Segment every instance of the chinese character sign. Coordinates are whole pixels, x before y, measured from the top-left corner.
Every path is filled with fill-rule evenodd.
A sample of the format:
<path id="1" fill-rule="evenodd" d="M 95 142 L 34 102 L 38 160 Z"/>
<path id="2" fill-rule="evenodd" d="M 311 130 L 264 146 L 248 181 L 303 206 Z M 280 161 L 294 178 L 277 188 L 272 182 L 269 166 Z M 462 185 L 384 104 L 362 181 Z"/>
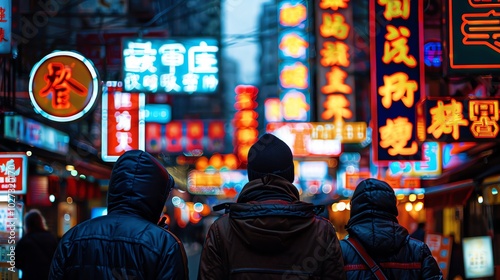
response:
<path id="1" fill-rule="evenodd" d="M 132 39 L 123 39 L 123 70 L 124 91 L 129 92 L 172 93 L 212 93 L 217 90 L 219 81 L 218 71 L 219 55 L 218 41 L 214 39 L 162 39 L 158 38 Z"/>
<path id="2" fill-rule="evenodd" d="M 0 0 L 0 54 L 6 54 L 10 53 L 12 44 L 11 40 L 12 18 L 12 0 Z"/>
<path id="3" fill-rule="evenodd" d="M 351 63 L 351 57 L 353 42 L 353 32 L 352 6 L 349 0 L 331 1 L 325 0 L 313 1 L 317 6 L 316 22 L 317 54 L 318 89 L 322 93 L 318 95 L 318 108 L 322 108 L 319 112 L 319 118 L 326 121 L 331 120 L 339 126 L 345 121 L 353 118 L 353 108 L 355 108 L 354 83 L 354 79 L 353 75 L 348 75 L 354 71 L 354 63 Z"/>
<path id="4" fill-rule="evenodd" d="M 120 155 L 129 150 L 136 149 L 145 150 L 144 138 L 144 129 L 145 123 L 144 116 L 145 96 L 141 93 L 130 93 L 122 92 L 122 81 L 108 81 L 104 87 L 102 99 L 102 159 L 105 161 L 116 161 Z"/>
<path id="5" fill-rule="evenodd" d="M 0 193 L 9 194 L 25 194 L 26 192 L 28 168 L 28 159 L 25 153 L 0 153 Z"/>
<path id="6" fill-rule="evenodd" d="M 256 101 L 258 92 L 258 88 L 251 85 L 238 85 L 235 89 L 235 102 L 234 107 L 236 111 L 232 121 L 234 129 L 233 138 L 234 154 L 236 154 L 240 162 L 246 164 L 249 149 L 258 139 L 259 132 L 258 131 L 258 113 L 254 110 L 258 105 Z"/>
<path id="7" fill-rule="evenodd" d="M 100 92 L 98 74 L 94 67 L 92 62 L 76 52 L 64 51 L 55 51 L 45 57 L 33 67 L 30 75 L 29 88 L 29 94 L 31 102 L 36 112 L 49 119 L 54 121 L 65 122 L 72 121 L 80 118 L 92 109 Z"/>
<path id="8" fill-rule="evenodd" d="M 372 74 L 372 101 L 373 156 L 375 162 L 386 162 L 396 160 L 422 160 L 422 154 L 421 149 L 417 143 L 416 106 L 425 96 L 423 52 L 423 1 L 411 0 L 377 1 L 370 0 L 370 33 L 375 35 L 370 37 Z"/>
<path id="9" fill-rule="evenodd" d="M 433 98 L 424 100 L 422 112 L 425 115 L 418 119 L 426 122 L 422 125 L 425 129 L 419 132 L 419 139 L 424 140 L 444 142 L 479 142 L 496 141 L 500 140 L 499 136 L 500 126 L 499 99 L 465 99 L 443 98 Z"/>
<path id="10" fill-rule="evenodd" d="M 500 41 L 498 29 L 500 18 L 500 1 L 492 1 L 472 0 L 466 1 L 456 1 L 448 0 L 449 17 L 448 20 L 449 36 L 448 40 L 449 46 L 449 72 L 464 74 L 470 73 L 481 74 L 481 73 L 490 75 L 494 72 L 500 72 Z"/>
<path id="11" fill-rule="evenodd" d="M 309 26 L 307 1 L 303 0 L 288 0 L 284 1 L 278 1 L 278 51 L 279 57 L 278 68 L 279 83 L 280 91 L 279 96 L 282 109 L 280 109 L 282 118 L 287 121 L 308 121 L 310 118 L 310 69 L 308 60 L 309 56 Z"/>

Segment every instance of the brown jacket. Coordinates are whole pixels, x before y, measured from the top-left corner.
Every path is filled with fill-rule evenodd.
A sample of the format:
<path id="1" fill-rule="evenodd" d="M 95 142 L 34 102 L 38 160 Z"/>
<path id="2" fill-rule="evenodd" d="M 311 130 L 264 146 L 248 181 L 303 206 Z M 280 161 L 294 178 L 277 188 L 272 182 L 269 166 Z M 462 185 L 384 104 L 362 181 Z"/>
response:
<path id="1" fill-rule="evenodd" d="M 299 195 L 295 186 L 282 177 L 271 175 L 263 178 L 251 181 L 244 187 L 238 198 L 237 203 L 227 205 L 227 213 L 214 222 L 209 229 L 201 256 L 198 279 L 260 279 L 345 279 L 342 256 L 339 242 L 333 225 L 326 219 L 317 215 L 315 211 L 317 207 L 309 203 L 299 201 Z"/>

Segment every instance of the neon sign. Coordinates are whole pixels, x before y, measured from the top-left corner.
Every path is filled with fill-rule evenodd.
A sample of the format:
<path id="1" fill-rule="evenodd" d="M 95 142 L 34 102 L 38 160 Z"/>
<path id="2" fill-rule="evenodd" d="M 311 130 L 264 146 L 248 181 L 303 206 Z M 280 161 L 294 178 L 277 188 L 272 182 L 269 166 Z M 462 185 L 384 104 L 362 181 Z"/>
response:
<path id="1" fill-rule="evenodd" d="M 0 54 L 7 54 L 11 52 L 11 46 L 12 44 L 11 39 L 12 17 L 12 0 L 0 0 Z"/>
<path id="2" fill-rule="evenodd" d="M 307 3 L 303 0 L 290 0 L 286 1 L 278 1 L 279 25 L 278 23 L 279 57 L 278 71 L 280 91 L 279 97 L 281 102 L 282 110 L 282 119 L 289 121 L 307 121 L 310 117 L 310 72 L 308 60 L 309 48 L 308 30 L 309 26 Z"/>
<path id="3" fill-rule="evenodd" d="M 371 0 L 370 5 L 370 33 L 376 35 L 371 37 L 372 81 L 372 99 L 373 157 L 375 162 L 387 162 L 393 160 L 421 160 L 422 152 L 417 142 L 416 104 L 425 97 L 423 51 L 422 39 L 423 35 L 423 12 L 422 1 L 399 0 L 397 5 L 393 5 L 392 2 Z M 379 18 L 375 18 L 376 15 L 383 15 Z"/>
<path id="4" fill-rule="evenodd" d="M 352 108 L 355 107 L 355 99 L 352 93 L 354 92 L 354 76 L 347 74 L 353 71 L 353 66 L 351 63 L 350 48 L 353 44 L 352 15 L 352 8 L 349 2 L 345 0 L 339 1 L 330 1 L 322 0 L 317 2 L 319 12 L 316 17 L 318 42 L 317 46 L 319 50 L 318 62 L 318 87 L 322 94 L 318 99 L 318 108 L 324 108 L 319 117 L 323 120 L 332 120 L 337 126 L 341 126 L 345 121 L 353 118 L 353 113 Z"/>
<path id="5" fill-rule="evenodd" d="M 456 1 L 448 0 L 449 10 L 449 62 L 450 72 L 464 73 L 469 72 L 491 74 L 492 69 L 500 70 L 500 47 L 498 37 L 498 22 L 500 19 L 500 4 L 496 1 L 481 1 L 477 0 L 461 1 Z"/>
<path id="6" fill-rule="evenodd" d="M 64 51 L 56 51 L 47 55 L 33 67 L 30 74 L 29 89 L 29 94 L 31 102 L 36 112 L 49 119 L 54 121 L 65 122 L 72 121 L 80 118 L 89 112 L 96 102 L 99 93 L 98 76 L 92 62 L 76 52 Z"/>
<path id="7" fill-rule="evenodd" d="M 141 39 L 135 38 L 133 39 L 123 39 L 123 75 L 124 91 L 146 92 L 183 93 L 212 93 L 216 91 L 219 83 L 218 72 L 218 57 L 219 49 L 217 39 L 179 39 L 147 38 Z"/>

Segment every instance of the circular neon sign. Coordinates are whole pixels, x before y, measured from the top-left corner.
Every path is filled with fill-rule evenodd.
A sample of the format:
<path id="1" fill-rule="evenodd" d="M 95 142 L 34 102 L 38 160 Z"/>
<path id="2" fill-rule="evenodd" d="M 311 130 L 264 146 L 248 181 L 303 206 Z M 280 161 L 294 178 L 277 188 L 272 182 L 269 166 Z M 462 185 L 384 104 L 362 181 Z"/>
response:
<path id="1" fill-rule="evenodd" d="M 31 102 L 36 112 L 53 121 L 66 122 L 72 121 L 80 118 L 90 111 L 96 102 L 99 92 L 99 81 L 97 72 L 92 62 L 78 53 L 70 51 L 56 51 L 47 55 L 34 66 L 30 74 L 29 89 L 29 94 Z"/>

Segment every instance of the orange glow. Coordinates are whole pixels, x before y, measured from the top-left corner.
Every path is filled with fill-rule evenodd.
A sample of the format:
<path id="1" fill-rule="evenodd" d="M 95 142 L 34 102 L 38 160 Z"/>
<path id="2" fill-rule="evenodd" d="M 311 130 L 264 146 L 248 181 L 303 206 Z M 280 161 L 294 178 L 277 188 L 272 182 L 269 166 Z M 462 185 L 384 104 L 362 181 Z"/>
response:
<path id="1" fill-rule="evenodd" d="M 246 127 L 248 128 L 241 128 L 237 130 L 235 138 L 236 142 L 241 144 L 248 143 L 253 143 L 258 137 L 258 131 L 256 128 L 250 127 Z"/>
<path id="2" fill-rule="evenodd" d="M 337 121 L 344 119 L 352 118 L 352 112 L 349 108 L 350 104 L 349 100 L 343 95 L 337 94 L 327 95 L 326 101 L 322 104 L 326 110 L 322 113 L 321 117 L 325 120 L 331 119 L 332 118 Z"/>
<path id="3" fill-rule="evenodd" d="M 47 64 L 47 74 L 45 74 L 43 78 L 46 84 L 39 92 L 40 97 L 46 97 L 51 94 L 52 96 L 52 107 L 55 109 L 69 109 L 71 106 L 70 95 L 71 89 L 77 94 L 81 96 L 86 96 L 88 89 L 83 85 L 72 77 L 72 70 L 70 66 L 67 66 L 60 62 L 52 62 Z"/>
<path id="4" fill-rule="evenodd" d="M 347 67 L 350 65 L 349 45 L 339 41 L 335 42 L 327 42 L 329 41 L 323 43 L 323 49 L 320 50 L 321 58 L 320 62 L 322 66 L 335 66 L 335 65 Z"/>
<path id="5" fill-rule="evenodd" d="M 385 84 L 379 88 L 378 91 L 379 95 L 382 96 L 381 102 L 384 107 L 388 109 L 392 106 L 392 101 L 397 101 L 401 100 L 406 107 L 411 108 L 414 103 L 414 94 L 418 89 L 418 83 L 412 80 L 408 80 L 408 75 L 402 72 L 398 72 L 389 76 L 385 74 L 383 78 Z"/>
<path id="6" fill-rule="evenodd" d="M 450 104 L 444 105 L 443 101 L 438 101 L 437 106 L 430 109 L 430 113 L 432 117 L 432 121 L 431 125 L 427 129 L 427 133 L 431 133 L 435 138 L 439 138 L 443 134 L 452 134 L 452 136 L 455 140 L 459 139 L 460 134 L 459 130 L 459 126 L 468 126 L 468 120 L 463 118 L 463 104 L 452 99 Z"/>
<path id="7" fill-rule="evenodd" d="M 490 48 L 499 53 L 500 53 L 500 42 L 497 40 L 500 36 L 498 33 L 500 30 L 499 26 L 500 22 L 500 12 L 496 12 L 494 9 L 486 13 L 470 13 L 462 15 L 463 22 L 461 26 L 461 31 L 465 38 L 462 41 L 464 45 L 484 45 Z"/>
<path id="8" fill-rule="evenodd" d="M 189 138 L 199 138 L 203 137 L 203 122 L 199 121 L 189 121 L 187 124 L 187 134 Z"/>
<path id="9" fill-rule="evenodd" d="M 408 55 L 409 49 L 407 43 L 410 36 L 410 30 L 406 27 L 402 26 L 396 27 L 392 25 L 387 25 L 387 33 L 384 38 L 387 40 L 384 44 L 384 54 L 382 60 L 385 64 L 389 64 L 390 62 L 399 63 L 403 62 L 406 65 L 411 68 L 417 67 L 417 62 L 414 56 Z"/>
<path id="10" fill-rule="evenodd" d="M 331 70 L 326 75 L 327 80 L 327 84 L 321 88 L 321 92 L 326 94 L 329 93 L 341 93 L 348 94 L 352 93 L 352 89 L 349 85 L 345 83 L 345 79 L 346 79 L 348 75 L 345 71 L 338 67 L 335 66 L 331 68 Z"/>
<path id="11" fill-rule="evenodd" d="M 321 36 L 325 38 L 329 37 L 333 37 L 338 39 L 343 40 L 347 38 L 350 30 L 350 25 L 345 22 L 345 17 L 341 14 L 336 14 L 322 13 L 323 20 L 319 28 Z"/>
<path id="12" fill-rule="evenodd" d="M 281 25 L 288 26 L 296 26 L 303 22 L 307 17 L 307 11 L 306 7 L 302 4 L 298 4 L 293 6 L 291 5 L 287 5 L 282 8 L 279 13 L 279 20 Z"/>
<path id="13" fill-rule="evenodd" d="M 380 134 L 380 143 L 379 143 L 382 148 L 388 148 L 388 154 L 392 156 L 401 155 L 415 155 L 418 151 L 418 147 L 417 143 L 413 141 L 410 148 L 405 147 L 411 139 L 412 135 L 413 124 L 407 120 L 408 118 L 401 117 L 397 117 L 395 120 L 387 119 L 386 125 L 379 128 Z"/>
<path id="14" fill-rule="evenodd" d="M 209 161 L 207 157 L 203 156 L 201 157 L 200 157 L 196 160 L 195 167 L 197 170 L 204 171 L 208 167 L 208 163 Z"/>
<path id="15" fill-rule="evenodd" d="M 321 0 L 319 7 L 322 9 L 331 9 L 335 11 L 336 11 L 341 8 L 347 8 L 348 6 L 349 0 Z"/>
<path id="16" fill-rule="evenodd" d="M 212 156 L 209 161 L 209 165 L 213 167 L 218 170 L 222 168 L 224 164 L 223 158 L 221 154 L 215 153 L 217 154 L 212 155 Z"/>
<path id="17" fill-rule="evenodd" d="M 285 66 L 283 70 L 281 71 L 280 76 L 280 80 L 282 87 L 286 88 L 290 88 L 305 89 L 308 87 L 308 67 L 300 62 L 296 62 L 291 66 Z"/>
<path id="18" fill-rule="evenodd" d="M 309 47 L 309 43 L 301 37 L 296 34 L 292 33 L 287 35 L 283 37 L 279 45 L 279 48 L 294 58 L 300 57 L 301 55 L 305 54 L 305 49 Z"/>
<path id="19" fill-rule="evenodd" d="M 178 122 L 171 122 L 167 124 L 166 134 L 167 138 L 180 138 L 182 135 L 182 123 Z"/>
<path id="20" fill-rule="evenodd" d="M 378 0 L 378 4 L 382 6 L 386 6 L 383 14 L 385 18 L 386 19 L 390 21 L 394 18 L 402 18 L 406 20 L 409 17 L 410 13 L 410 0 Z"/>
<path id="21" fill-rule="evenodd" d="M 223 138 L 225 133 L 224 124 L 224 122 L 214 121 L 215 122 L 210 122 L 208 126 L 208 134 L 209 138 Z"/>
<path id="22" fill-rule="evenodd" d="M 498 100 L 470 100 L 469 105 L 469 118 L 471 122 L 471 131 L 475 138 L 496 138 L 499 131 L 498 121 L 499 119 L 499 107 Z"/>
<path id="23" fill-rule="evenodd" d="M 304 116 L 310 108 L 308 103 L 306 102 L 306 98 L 303 93 L 296 91 L 292 91 L 285 94 L 282 100 L 283 110 L 283 116 L 285 120 L 298 120 L 303 119 Z"/>
<path id="24" fill-rule="evenodd" d="M 281 121 L 282 119 L 281 106 L 281 102 L 279 98 L 270 98 L 265 101 L 265 111 L 266 121 L 268 122 L 272 122 Z"/>
<path id="25" fill-rule="evenodd" d="M 236 110 L 250 109 L 254 110 L 257 106 L 257 104 L 255 101 L 255 94 L 252 92 L 243 92 L 236 95 L 236 101 L 234 106 Z"/>
<path id="26" fill-rule="evenodd" d="M 233 122 L 234 126 L 238 128 L 245 127 L 256 127 L 258 126 L 258 122 L 257 120 L 258 114 L 256 111 L 250 110 L 243 110 L 235 113 L 234 121 Z"/>

